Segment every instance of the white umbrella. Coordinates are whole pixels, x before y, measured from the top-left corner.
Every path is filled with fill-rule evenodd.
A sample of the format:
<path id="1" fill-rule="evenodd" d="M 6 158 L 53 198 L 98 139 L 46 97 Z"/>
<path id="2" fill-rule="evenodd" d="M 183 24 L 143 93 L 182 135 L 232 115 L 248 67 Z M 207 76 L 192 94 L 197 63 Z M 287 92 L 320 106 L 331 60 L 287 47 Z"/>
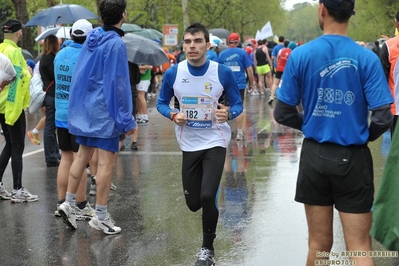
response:
<path id="1" fill-rule="evenodd" d="M 58 38 L 71 39 L 70 35 L 70 31 L 71 27 L 54 27 L 56 28 L 51 28 L 47 29 L 35 38 L 35 42 L 36 41 L 44 40 L 47 36 L 52 35 L 54 35 L 58 37 Z"/>

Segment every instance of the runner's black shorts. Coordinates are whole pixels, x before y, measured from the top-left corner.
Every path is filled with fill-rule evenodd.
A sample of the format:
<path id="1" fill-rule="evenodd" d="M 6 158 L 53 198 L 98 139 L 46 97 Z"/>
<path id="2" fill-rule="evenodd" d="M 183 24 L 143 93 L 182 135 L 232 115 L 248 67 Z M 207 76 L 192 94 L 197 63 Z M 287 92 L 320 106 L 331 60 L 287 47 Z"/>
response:
<path id="1" fill-rule="evenodd" d="M 57 127 L 57 134 L 58 138 L 59 148 L 61 151 L 72 151 L 76 153 L 79 149 L 79 144 L 75 142 L 76 138 L 74 135 L 73 135 L 69 133 L 68 129 L 64 128 L 61 128 Z"/>
<path id="2" fill-rule="evenodd" d="M 275 78 L 280 79 L 281 79 L 281 78 L 283 74 L 284 73 L 280 71 L 276 71 L 275 76 Z"/>
<path id="3" fill-rule="evenodd" d="M 370 151 L 366 144 L 358 146 L 353 145 L 349 146 L 343 146 L 331 143 L 321 143 L 308 139 L 304 139 L 301 153 L 295 200 L 302 203 L 311 205 L 328 206 L 334 205 L 338 211 L 350 213 L 363 213 L 370 212 L 372 207 L 374 191 L 373 176 L 373 164 Z"/>

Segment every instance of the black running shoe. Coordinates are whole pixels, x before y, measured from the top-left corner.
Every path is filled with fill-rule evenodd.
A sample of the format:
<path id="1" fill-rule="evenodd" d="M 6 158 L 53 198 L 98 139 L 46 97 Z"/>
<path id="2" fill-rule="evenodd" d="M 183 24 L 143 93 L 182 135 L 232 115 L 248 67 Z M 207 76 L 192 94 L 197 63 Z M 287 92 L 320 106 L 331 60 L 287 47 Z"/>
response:
<path id="1" fill-rule="evenodd" d="M 201 248 L 199 253 L 197 255 L 198 259 L 195 264 L 195 266 L 214 266 L 215 264 L 214 253 L 215 252 L 206 248 Z"/>

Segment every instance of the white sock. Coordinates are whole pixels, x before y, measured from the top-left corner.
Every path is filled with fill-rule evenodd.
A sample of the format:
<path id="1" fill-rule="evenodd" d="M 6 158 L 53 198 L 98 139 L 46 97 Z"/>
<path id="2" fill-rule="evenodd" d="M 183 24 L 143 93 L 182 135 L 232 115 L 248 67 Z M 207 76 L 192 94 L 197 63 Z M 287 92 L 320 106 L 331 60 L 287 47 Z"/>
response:
<path id="1" fill-rule="evenodd" d="M 39 129 L 38 131 L 35 127 L 32 131 L 32 133 L 39 133 Z"/>
<path id="2" fill-rule="evenodd" d="M 98 220 L 105 220 L 107 217 L 107 205 L 104 205 L 106 206 L 96 204 L 95 207 L 95 212 L 98 218 Z"/>

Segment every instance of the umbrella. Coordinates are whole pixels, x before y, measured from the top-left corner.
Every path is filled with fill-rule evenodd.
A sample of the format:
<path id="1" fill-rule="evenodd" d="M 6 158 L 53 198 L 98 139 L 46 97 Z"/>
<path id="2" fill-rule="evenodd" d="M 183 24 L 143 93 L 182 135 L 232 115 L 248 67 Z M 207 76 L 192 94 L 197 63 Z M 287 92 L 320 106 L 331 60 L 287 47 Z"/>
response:
<path id="1" fill-rule="evenodd" d="M 70 31 L 71 27 L 54 27 L 56 28 L 51 28 L 47 29 L 35 38 L 35 42 L 36 41 L 44 40 L 47 36 L 52 35 L 56 35 L 58 38 L 71 39 L 70 35 Z"/>
<path id="2" fill-rule="evenodd" d="M 72 23 L 80 19 L 99 19 L 98 16 L 93 13 L 89 10 L 82 6 L 73 4 L 61 4 L 48 8 L 42 11 L 37 14 L 26 23 L 26 26 L 47 26 L 59 24 Z"/>
<path id="3" fill-rule="evenodd" d="M 230 33 L 231 32 L 226 29 L 222 28 L 214 28 L 216 29 L 211 29 L 210 28 L 209 33 L 211 33 L 216 36 L 222 39 L 223 39 L 227 40 L 230 34 Z"/>
<path id="4" fill-rule="evenodd" d="M 22 49 L 22 53 L 24 57 L 25 60 L 31 59 L 33 60 L 34 58 L 32 54 L 27 50 L 26 49 Z"/>
<path id="5" fill-rule="evenodd" d="M 219 53 L 229 48 L 230 47 L 224 44 L 219 44 L 218 47 L 218 51 Z"/>
<path id="6" fill-rule="evenodd" d="M 142 30 L 142 27 L 139 26 L 135 24 L 125 23 L 123 23 L 121 27 L 121 29 L 125 32 L 133 32 Z"/>
<path id="7" fill-rule="evenodd" d="M 169 60 L 162 48 L 159 44 L 147 38 L 132 33 L 128 33 L 122 38 L 125 43 L 127 51 L 128 59 L 130 62 L 138 64 L 144 64 L 156 66 L 161 65 L 169 61 Z"/>
<path id="8" fill-rule="evenodd" d="M 154 29 L 144 29 L 137 31 L 133 32 L 134 34 L 139 35 L 145 37 L 149 39 L 158 39 L 163 38 L 163 34 L 160 32 Z"/>

